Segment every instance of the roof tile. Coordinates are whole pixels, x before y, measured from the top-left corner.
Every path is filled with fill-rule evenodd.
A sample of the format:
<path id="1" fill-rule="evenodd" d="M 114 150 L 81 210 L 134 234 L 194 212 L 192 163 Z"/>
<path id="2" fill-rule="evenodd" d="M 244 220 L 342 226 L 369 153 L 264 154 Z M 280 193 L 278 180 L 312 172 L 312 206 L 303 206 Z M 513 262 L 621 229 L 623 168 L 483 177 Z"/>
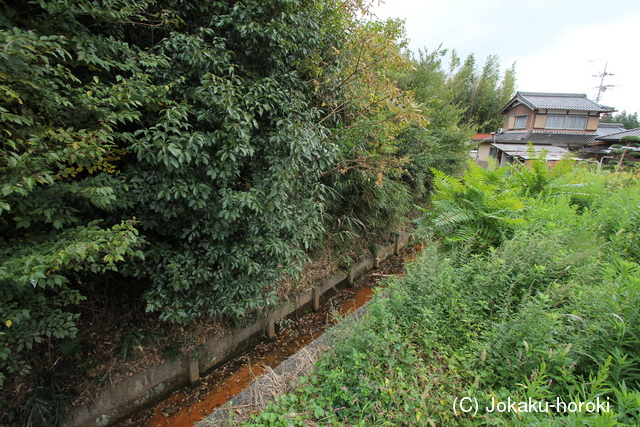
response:
<path id="1" fill-rule="evenodd" d="M 626 130 L 619 132 L 602 136 L 597 137 L 598 140 L 607 141 L 619 141 L 622 137 L 627 136 L 639 136 L 640 138 L 640 128 L 636 128 L 634 129 Z"/>
<path id="2" fill-rule="evenodd" d="M 530 141 L 534 144 L 562 146 L 584 146 L 594 141 L 595 133 L 583 133 L 555 132 L 526 131 L 528 132 L 511 132 L 500 134 L 496 134 L 494 138 L 488 138 L 484 141 L 503 143 L 513 143 Z"/>
<path id="3" fill-rule="evenodd" d="M 517 100 L 523 103 L 532 109 L 554 109 L 582 111 L 605 112 L 615 111 L 614 108 L 602 105 L 588 99 L 586 94 L 568 93 L 552 93 L 530 92 L 517 92 L 513 99 L 500 112 L 504 112 L 513 102 Z"/>

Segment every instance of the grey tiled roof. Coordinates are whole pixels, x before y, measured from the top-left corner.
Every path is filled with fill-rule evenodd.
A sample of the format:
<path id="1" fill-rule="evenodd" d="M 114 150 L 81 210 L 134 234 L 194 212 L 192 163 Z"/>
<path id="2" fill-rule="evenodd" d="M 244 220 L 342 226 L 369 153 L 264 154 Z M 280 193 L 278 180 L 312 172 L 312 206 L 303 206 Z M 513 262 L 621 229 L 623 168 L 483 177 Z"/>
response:
<path id="1" fill-rule="evenodd" d="M 565 93 L 551 93 L 529 92 L 517 92 L 516 94 L 501 111 L 501 114 L 512 105 L 515 101 L 519 101 L 526 105 L 533 110 L 538 109 L 554 109 L 584 111 L 603 112 L 615 111 L 614 108 L 601 105 L 589 100 L 585 94 Z"/>
<path id="2" fill-rule="evenodd" d="M 620 123 L 601 123 L 603 122 L 599 123 L 599 124 L 596 132 L 598 136 L 603 136 L 624 131 L 624 125 Z"/>
<path id="3" fill-rule="evenodd" d="M 496 138 L 489 138 L 484 141 L 494 141 L 498 142 L 515 141 L 521 141 L 532 133 L 528 131 L 526 132 L 512 132 L 496 134 L 493 136 Z"/>
<path id="4" fill-rule="evenodd" d="M 620 141 L 621 138 L 625 136 L 639 136 L 640 138 L 640 128 L 634 128 L 636 129 L 625 130 L 620 132 L 609 134 L 604 136 L 600 136 L 596 139 L 603 141 Z"/>
<path id="5" fill-rule="evenodd" d="M 573 147 L 576 146 L 584 146 L 594 141 L 595 134 L 581 133 L 555 132 L 540 132 L 529 131 L 525 132 L 509 132 L 495 135 L 495 142 L 491 137 L 484 141 L 502 143 L 520 143 L 529 141 L 535 144 Z"/>
<path id="6" fill-rule="evenodd" d="M 535 144 L 540 144 L 544 143 L 549 144 L 563 146 L 583 146 L 593 142 L 595 135 L 591 134 L 576 134 L 554 133 L 533 133 L 528 140 Z"/>

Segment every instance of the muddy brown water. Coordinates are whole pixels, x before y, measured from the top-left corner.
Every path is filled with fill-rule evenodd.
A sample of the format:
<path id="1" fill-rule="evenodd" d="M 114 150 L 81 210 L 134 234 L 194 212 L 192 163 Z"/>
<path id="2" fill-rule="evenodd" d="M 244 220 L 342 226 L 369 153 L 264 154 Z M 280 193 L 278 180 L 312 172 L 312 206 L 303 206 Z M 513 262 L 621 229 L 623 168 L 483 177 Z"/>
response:
<path id="1" fill-rule="evenodd" d="M 405 259 L 412 260 L 413 254 L 421 248 L 409 247 L 398 256 L 393 257 L 382 263 L 379 269 L 370 271 L 357 281 L 353 288 L 345 288 L 332 297 L 323 302 L 319 311 L 309 313 L 294 321 L 284 322 L 274 341 L 262 342 L 252 349 L 203 376 L 201 385 L 197 387 L 186 387 L 171 394 L 168 398 L 153 406 L 118 424 L 118 427 L 133 426 L 156 427 L 191 427 L 241 392 L 263 373 L 266 367 L 274 368 L 324 333 L 326 329 L 337 322 L 337 318 L 354 311 L 373 298 L 379 280 L 390 276 L 403 274 Z"/>

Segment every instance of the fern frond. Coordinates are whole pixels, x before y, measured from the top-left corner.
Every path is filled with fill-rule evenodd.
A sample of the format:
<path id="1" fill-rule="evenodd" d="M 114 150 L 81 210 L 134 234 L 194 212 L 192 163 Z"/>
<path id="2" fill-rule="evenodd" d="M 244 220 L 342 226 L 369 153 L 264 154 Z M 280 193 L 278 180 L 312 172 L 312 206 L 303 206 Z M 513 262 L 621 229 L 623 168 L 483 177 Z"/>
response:
<path id="1" fill-rule="evenodd" d="M 432 168 L 435 190 L 432 200 L 433 212 L 428 226 L 432 232 L 443 237 L 449 242 L 464 241 L 473 245 L 480 244 L 482 248 L 499 245 L 505 235 L 511 232 L 513 228 L 524 221 L 520 216 L 525 207 L 524 202 L 514 194 L 517 192 L 508 185 L 506 187 L 508 168 L 502 168 L 498 170 L 488 171 L 472 164 L 460 181 Z M 521 175 L 535 179 L 531 172 L 521 169 Z"/>
<path id="2" fill-rule="evenodd" d="M 438 191 L 438 193 L 448 194 L 453 194 L 464 190 L 464 186 L 459 180 L 444 173 L 434 168 L 428 168 L 434 176 L 433 182 L 435 187 Z"/>
<path id="3" fill-rule="evenodd" d="M 438 229 L 442 229 L 448 227 L 454 226 L 459 224 L 472 222 L 475 216 L 468 213 L 468 212 L 461 211 L 454 213 L 447 213 L 439 214 L 433 221 L 433 226 Z"/>

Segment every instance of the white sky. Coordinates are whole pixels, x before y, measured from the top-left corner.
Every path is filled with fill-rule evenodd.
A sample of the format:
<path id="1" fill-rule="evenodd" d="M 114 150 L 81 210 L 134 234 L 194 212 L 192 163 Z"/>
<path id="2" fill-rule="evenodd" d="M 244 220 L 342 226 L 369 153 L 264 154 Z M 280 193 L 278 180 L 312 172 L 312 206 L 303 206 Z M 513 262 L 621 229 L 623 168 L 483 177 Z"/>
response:
<path id="1" fill-rule="evenodd" d="M 455 49 L 463 61 L 470 52 L 475 55 L 477 66 L 482 67 L 487 56 L 494 54 L 500 58 L 502 72 L 516 62 L 516 91 L 585 93 L 595 101 L 600 78 L 592 76 L 602 72 L 607 62 L 607 72 L 614 74 L 604 79 L 604 85 L 616 85 L 600 95 L 600 103 L 629 113 L 640 112 L 640 0 L 387 0 L 381 5 L 377 5 L 372 10 L 379 19 L 398 18 L 404 19 L 410 49 L 415 52 L 419 49 L 432 51 L 441 44 L 444 49 Z"/>

